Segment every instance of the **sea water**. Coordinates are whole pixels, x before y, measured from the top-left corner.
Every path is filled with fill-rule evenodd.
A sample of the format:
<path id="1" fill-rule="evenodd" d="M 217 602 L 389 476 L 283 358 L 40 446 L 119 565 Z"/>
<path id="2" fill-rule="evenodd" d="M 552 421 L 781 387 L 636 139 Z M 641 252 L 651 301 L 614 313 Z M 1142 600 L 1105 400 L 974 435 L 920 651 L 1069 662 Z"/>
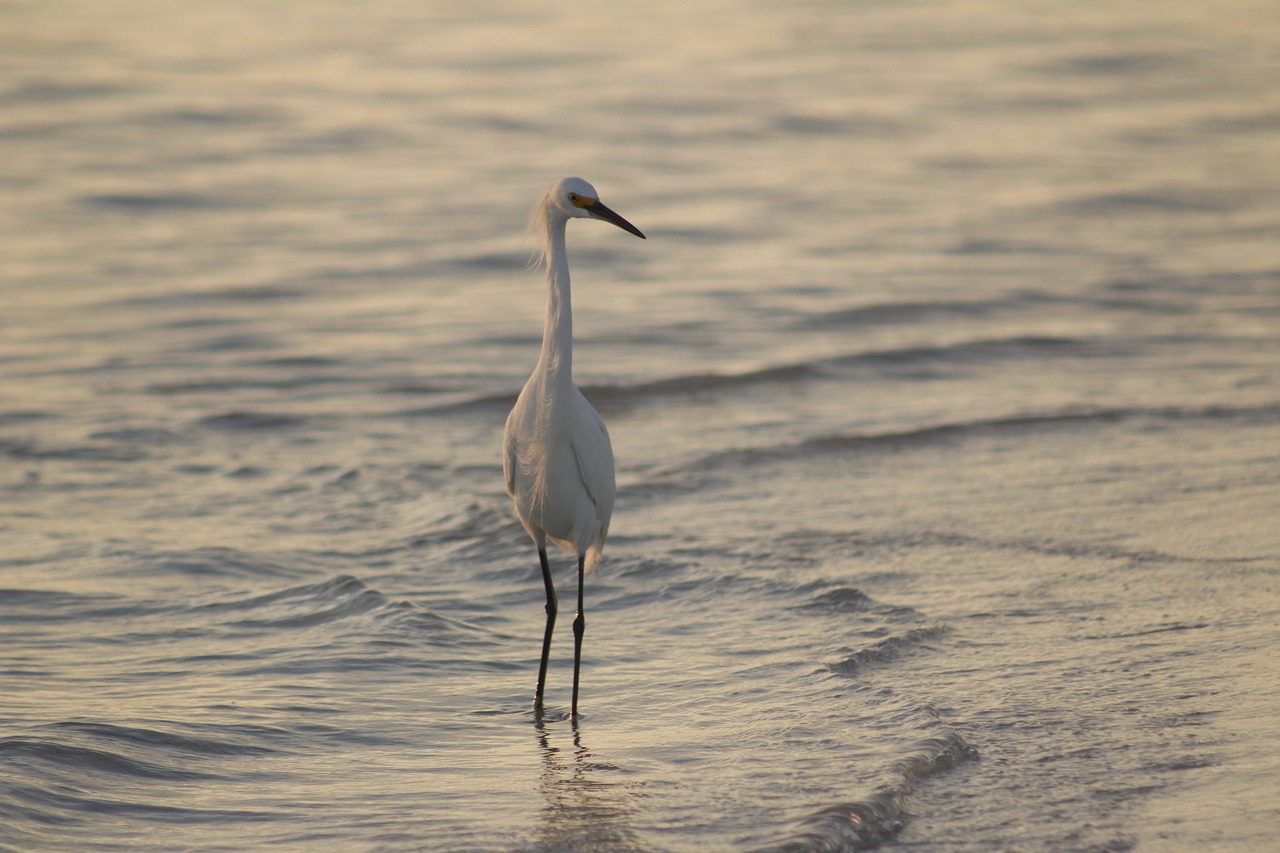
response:
<path id="1" fill-rule="evenodd" d="M 5 850 L 664 851 L 743 850 L 1260 850 L 1280 833 L 1277 619 L 1280 614 L 1280 24 L 1273 4 L 953 3 L 594 3 L 64 2 L 0 7 L 0 848 Z M 610 426 L 620 489 L 603 566 L 587 583 L 581 718 L 568 720 L 573 559 L 553 554 L 562 605 L 542 719 L 530 707 L 545 614 L 537 558 L 503 491 L 500 454 L 503 419 L 537 358 L 546 290 L 522 233 L 532 203 L 561 175 L 585 176 L 649 241 L 592 221 L 570 223 L 578 382 Z"/>

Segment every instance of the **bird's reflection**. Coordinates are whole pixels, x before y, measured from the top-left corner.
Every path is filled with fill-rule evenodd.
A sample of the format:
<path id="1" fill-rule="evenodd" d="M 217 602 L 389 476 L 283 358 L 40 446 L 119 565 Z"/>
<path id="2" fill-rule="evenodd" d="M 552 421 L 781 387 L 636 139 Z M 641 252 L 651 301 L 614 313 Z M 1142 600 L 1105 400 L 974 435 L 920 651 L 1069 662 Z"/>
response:
<path id="1" fill-rule="evenodd" d="M 628 771 L 618 766 L 599 761 L 584 744 L 579 720 L 550 721 L 539 715 L 535 728 L 544 766 L 539 785 L 547 801 L 539 832 L 539 849 L 562 851 L 638 851 L 643 850 L 630 824 L 643 783 L 627 779 Z"/>

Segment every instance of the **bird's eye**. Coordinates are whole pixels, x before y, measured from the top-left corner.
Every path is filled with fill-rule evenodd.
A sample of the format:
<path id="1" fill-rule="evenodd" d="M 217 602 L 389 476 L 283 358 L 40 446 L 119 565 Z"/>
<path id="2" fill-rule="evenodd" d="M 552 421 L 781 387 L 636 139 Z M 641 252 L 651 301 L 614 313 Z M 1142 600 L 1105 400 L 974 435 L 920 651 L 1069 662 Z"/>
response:
<path id="1" fill-rule="evenodd" d="M 579 195 L 573 192 L 569 192 L 568 197 L 569 201 L 576 204 L 579 199 Z"/>

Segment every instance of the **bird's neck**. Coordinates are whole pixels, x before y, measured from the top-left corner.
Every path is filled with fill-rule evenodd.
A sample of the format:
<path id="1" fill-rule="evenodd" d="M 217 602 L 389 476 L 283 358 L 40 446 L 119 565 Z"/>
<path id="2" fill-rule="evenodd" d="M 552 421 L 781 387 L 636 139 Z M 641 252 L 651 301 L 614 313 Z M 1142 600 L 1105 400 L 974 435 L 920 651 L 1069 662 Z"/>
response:
<path id="1" fill-rule="evenodd" d="M 540 365 L 552 381 L 572 381 L 572 350 L 573 336 L 570 279 L 566 248 L 566 220 L 548 221 L 548 251 L 546 257 L 548 288 L 548 299 L 540 361 Z"/>

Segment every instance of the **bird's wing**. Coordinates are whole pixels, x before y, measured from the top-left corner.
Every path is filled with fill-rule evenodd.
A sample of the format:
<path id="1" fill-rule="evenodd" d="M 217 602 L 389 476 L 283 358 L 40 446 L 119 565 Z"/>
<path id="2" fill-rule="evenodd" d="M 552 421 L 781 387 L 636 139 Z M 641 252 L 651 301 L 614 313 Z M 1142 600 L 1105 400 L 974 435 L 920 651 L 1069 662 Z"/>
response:
<path id="1" fill-rule="evenodd" d="M 570 439 L 580 478 L 596 508 L 603 529 L 607 531 L 616 493 L 614 459 L 610 439 L 604 422 L 579 391 L 575 415 L 571 421 Z"/>

